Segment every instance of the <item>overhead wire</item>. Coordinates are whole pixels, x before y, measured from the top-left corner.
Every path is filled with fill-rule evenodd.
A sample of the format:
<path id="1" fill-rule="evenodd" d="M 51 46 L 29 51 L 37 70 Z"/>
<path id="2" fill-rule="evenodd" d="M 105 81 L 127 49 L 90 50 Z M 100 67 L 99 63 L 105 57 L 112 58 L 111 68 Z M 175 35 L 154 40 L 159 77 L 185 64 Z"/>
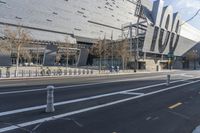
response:
<path id="1" fill-rule="evenodd" d="M 200 13 L 200 9 L 198 9 L 198 11 L 189 19 L 185 21 L 185 22 L 180 25 L 181 26 L 188 22 L 192 20 Z"/>

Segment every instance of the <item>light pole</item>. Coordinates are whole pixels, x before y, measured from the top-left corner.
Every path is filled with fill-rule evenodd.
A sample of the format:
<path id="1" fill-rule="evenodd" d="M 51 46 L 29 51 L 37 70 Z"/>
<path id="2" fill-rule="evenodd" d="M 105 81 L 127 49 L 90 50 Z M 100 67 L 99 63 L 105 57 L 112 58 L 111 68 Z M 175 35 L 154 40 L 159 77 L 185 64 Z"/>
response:
<path id="1" fill-rule="evenodd" d="M 198 51 L 197 50 L 193 50 L 193 61 L 194 65 L 193 63 L 194 67 L 193 65 L 194 70 L 196 70 L 196 63 L 197 53 Z"/>
<path id="2" fill-rule="evenodd" d="M 111 43 L 112 51 L 112 55 L 111 59 L 112 57 L 111 62 L 111 66 L 115 65 L 114 64 L 114 53 L 113 49 L 114 51 L 113 42 L 113 31 L 111 37 Z"/>

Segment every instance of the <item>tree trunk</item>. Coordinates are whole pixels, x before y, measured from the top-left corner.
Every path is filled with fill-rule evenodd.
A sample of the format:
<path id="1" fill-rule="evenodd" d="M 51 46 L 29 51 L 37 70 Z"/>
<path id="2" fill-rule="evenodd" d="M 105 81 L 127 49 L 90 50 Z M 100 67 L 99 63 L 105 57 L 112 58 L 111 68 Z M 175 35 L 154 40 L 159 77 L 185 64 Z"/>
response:
<path id="1" fill-rule="evenodd" d="M 123 66 L 123 70 L 125 70 L 125 60 L 123 56 L 122 60 Z"/>
<path id="2" fill-rule="evenodd" d="M 101 69 L 102 65 L 101 60 L 102 60 L 100 55 L 99 67 L 99 75 L 101 73 Z"/>
<path id="3" fill-rule="evenodd" d="M 19 62 L 20 51 L 20 47 L 17 47 L 17 55 L 16 64 L 16 68 L 15 72 L 16 78 L 18 76 L 18 72 Z"/>
<path id="4" fill-rule="evenodd" d="M 67 61 L 66 62 L 67 64 L 66 64 L 68 69 L 69 64 L 68 61 L 69 62 L 69 56 L 67 52 Z M 68 51 L 67 51 L 68 52 Z"/>
<path id="5" fill-rule="evenodd" d="M 38 72 L 39 60 L 39 52 L 38 43 L 37 46 L 37 53 L 36 57 L 37 55 L 36 59 L 37 57 L 36 66 L 36 76 L 38 76 Z"/>

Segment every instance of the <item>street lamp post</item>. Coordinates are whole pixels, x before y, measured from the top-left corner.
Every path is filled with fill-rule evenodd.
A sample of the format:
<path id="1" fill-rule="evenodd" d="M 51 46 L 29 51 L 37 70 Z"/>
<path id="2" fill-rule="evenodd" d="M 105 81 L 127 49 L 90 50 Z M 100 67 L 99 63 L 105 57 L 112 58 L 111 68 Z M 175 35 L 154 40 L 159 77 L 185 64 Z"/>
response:
<path id="1" fill-rule="evenodd" d="M 196 65 L 197 53 L 198 51 L 197 50 L 193 50 L 193 64 L 194 62 L 193 66 L 194 64 L 193 69 L 196 70 Z"/>

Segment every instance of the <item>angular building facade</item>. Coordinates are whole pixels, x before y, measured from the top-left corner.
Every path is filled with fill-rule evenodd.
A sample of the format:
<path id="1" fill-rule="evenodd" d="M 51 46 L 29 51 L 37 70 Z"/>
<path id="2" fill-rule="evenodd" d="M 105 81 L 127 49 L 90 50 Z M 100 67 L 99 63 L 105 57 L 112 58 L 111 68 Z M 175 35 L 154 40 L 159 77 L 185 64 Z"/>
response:
<path id="1" fill-rule="evenodd" d="M 88 52 L 86 49 L 91 45 L 95 43 L 99 38 L 103 38 L 117 40 L 125 34 L 129 36 L 129 41 L 132 42 L 130 48 L 134 53 L 136 50 L 136 40 L 139 39 L 137 50 L 138 54 L 137 60 L 139 69 L 155 70 L 167 68 L 169 63 L 169 58 L 173 58 L 173 68 L 190 68 L 191 64 L 186 58 L 187 52 L 194 51 L 199 55 L 198 44 L 200 40 L 200 31 L 183 21 L 178 13 L 174 13 L 173 8 L 169 6 L 164 7 L 164 0 L 158 0 L 153 3 L 149 0 L 71 0 L 44 0 L 40 1 L 30 0 L 22 0 L 18 1 L 14 0 L 0 0 L 0 37 L 4 39 L 4 32 L 6 25 L 14 29 L 19 26 L 19 25 L 30 33 L 32 38 L 36 42 L 44 45 L 44 65 L 54 65 L 57 48 L 57 42 L 64 42 L 67 36 L 71 43 L 75 43 L 79 45 L 78 52 L 78 58 L 76 58 L 78 65 L 87 65 Z M 12 65 L 11 54 L 0 52 L 0 66 L 4 66 L 9 64 Z M 136 61 L 133 56 L 132 62 Z M 142 7 L 137 5 L 141 3 Z"/>

